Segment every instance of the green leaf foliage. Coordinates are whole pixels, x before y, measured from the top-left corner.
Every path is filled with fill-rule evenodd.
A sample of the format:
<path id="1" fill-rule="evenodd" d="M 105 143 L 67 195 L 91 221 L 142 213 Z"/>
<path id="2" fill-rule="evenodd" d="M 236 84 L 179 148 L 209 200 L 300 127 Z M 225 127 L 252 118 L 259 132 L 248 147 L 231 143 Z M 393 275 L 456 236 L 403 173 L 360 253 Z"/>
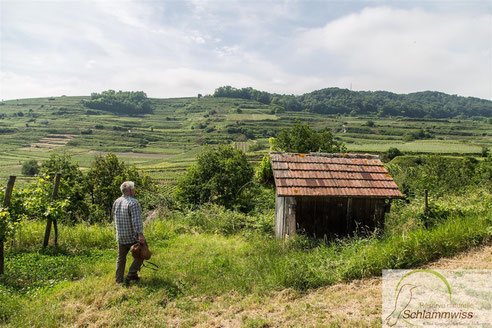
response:
<path id="1" fill-rule="evenodd" d="M 97 109 L 122 114 L 141 114 L 150 113 L 153 111 L 150 100 L 147 97 L 146 93 L 142 91 L 138 91 L 134 92 L 130 91 L 121 91 L 116 92 L 113 90 L 108 90 L 101 93 L 91 93 L 91 100 L 86 100 L 82 102 L 83 106 L 93 109 Z"/>
<path id="2" fill-rule="evenodd" d="M 269 183 L 273 183 L 273 171 L 271 163 L 270 157 L 267 153 L 262 159 L 255 172 L 255 176 L 258 182 L 264 184 Z"/>
<path id="3" fill-rule="evenodd" d="M 154 186 L 152 180 L 147 174 L 139 172 L 134 166 L 130 166 L 119 160 L 114 153 L 110 153 L 105 156 L 97 156 L 91 167 L 87 172 L 86 177 L 87 190 L 90 198 L 91 210 L 93 219 L 97 221 L 112 221 L 111 216 L 112 204 L 117 198 L 121 196 L 120 185 L 126 181 L 134 181 L 137 193 L 144 191 L 151 192 Z"/>
<path id="4" fill-rule="evenodd" d="M 230 208 L 240 203 L 241 197 L 247 186 L 251 181 L 253 174 L 253 170 L 247 159 L 246 155 L 242 151 L 227 145 L 222 145 L 215 148 L 207 146 L 196 158 L 196 163 L 188 169 L 184 177 L 178 182 L 178 186 L 176 190 L 176 196 L 182 203 L 196 205 L 211 202 Z"/>
<path id="5" fill-rule="evenodd" d="M 35 161 L 33 158 L 33 160 L 29 160 L 23 163 L 21 170 L 21 173 L 25 175 L 32 176 L 37 175 L 39 171 L 39 166 L 36 159 Z"/>
<path id="6" fill-rule="evenodd" d="M 53 190 L 53 181 L 52 177 L 47 176 L 38 178 L 35 182 L 30 184 L 25 189 L 20 189 L 14 188 L 9 207 L 5 209 L 0 209 L 0 236 L 7 236 L 13 232 L 14 228 L 18 226 L 22 220 L 43 220 L 49 217 L 58 220 L 64 220 L 66 208 L 71 204 L 69 198 L 58 198 L 51 201 Z M 0 190 L 0 196 L 3 200 L 5 190 Z"/>
<path id="7" fill-rule="evenodd" d="M 436 196 L 444 195 L 448 193 L 461 191 L 465 192 L 469 189 L 479 185 L 492 190 L 492 158 L 488 158 L 482 161 L 478 161 L 471 157 L 455 158 L 432 155 L 430 156 L 398 156 L 388 164 L 387 168 L 402 192 L 410 197 L 423 194 L 424 189 L 428 189 L 429 193 Z"/>
<path id="8" fill-rule="evenodd" d="M 382 156 L 382 160 L 386 162 L 388 162 L 398 156 L 402 156 L 403 154 L 398 148 L 394 147 L 390 147 Z"/>
<path id="9" fill-rule="evenodd" d="M 302 123 L 297 119 L 296 122 L 290 130 L 284 129 L 279 132 L 276 139 L 275 146 L 279 151 L 302 153 L 316 152 L 337 153 L 346 151 L 346 147 L 340 142 L 335 140 L 333 135 L 329 129 L 325 128 L 321 132 L 317 132 L 306 123 Z"/>
<path id="10" fill-rule="evenodd" d="M 466 117 L 479 116 L 492 117 L 492 101 L 470 97 L 465 97 L 438 92 L 428 91 L 406 94 L 397 94 L 385 91 L 352 91 L 347 89 L 333 88 L 327 88 L 304 94 L 300 96 L 273 94 L 249 88 L 238 89 L 230 86 L 216 88 L 213 97 L 219 97 L 238 98 L 254 100 L 276 107 L 280 107 L 287 111 L 306 111 L 325 114 L 362 115 L 395 116 L 416 117 L 449 118 L 461 116 Z"/>
<path id="11" fill-rule="evenodd" d="M 61 174 L 58 196 L 59 199 L 69 199 L 70 202 L 65 209 L 66 214 L 65 219 L 71 222 L 79 222 L 83 221 L 90 216 L 89 207 L 85 200 L 86 196 L 86 184 L 85 177 L 79 167 L 78 163 L 72 161 L 72 158 L 70 154 L 62 153 L 52 153 L 49 158 L 41 164 L 40 172 L 41 176 L 47 176 L 54 177 L 57 173 Z"/>

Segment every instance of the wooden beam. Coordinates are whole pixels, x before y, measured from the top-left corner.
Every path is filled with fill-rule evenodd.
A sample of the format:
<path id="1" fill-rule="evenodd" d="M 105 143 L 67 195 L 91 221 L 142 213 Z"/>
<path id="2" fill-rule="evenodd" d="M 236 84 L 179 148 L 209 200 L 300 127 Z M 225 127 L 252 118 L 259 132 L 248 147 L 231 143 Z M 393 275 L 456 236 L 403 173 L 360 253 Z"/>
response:
<path id="1" fill-rule="evenodd" d="M 15 184 L 16 176 L 9 176 L 9 178 L 6 191 L 5 190 L 5 194 L 3 202 L 3 207 L 5 208 L 9 206 L 11 198 L 14 185 Z"/>
<path id="2" fill-rule="evenodd" d="M 7 208 L 10 206 L 10 202 L 14 185 L 15 184 L 16 176 L 9 176 L 9 178 L 3 202 L 3 208 Z M 3 237 L 0 236 L 0 275 L 4 275 L 4 242 Z"/>
<path id="3" fill-rule="evenodd" d="M 286 197 L 286 213 L 285 217 L 286 229 L 286 235 L 290 236 L 294 236 L 296 233 L 296 201 L 295 197 Z"/>
<path id="4" fill-rule="evenodd" d="M 347 201 L 347 212 L 346 216 L 347 226 L 347 233 L 350 233 L 352 229 L 352 204 L 353 200 L 352 198 L 348 198 Z"/>
<path id="5" fill-rule="evenodd" d="M 275 233 L 277 238 L 283 238 L 284 236 L 284 210 L 285 198 L 276 195 L 275 203 L 276 207 L 275 216 Z"/>

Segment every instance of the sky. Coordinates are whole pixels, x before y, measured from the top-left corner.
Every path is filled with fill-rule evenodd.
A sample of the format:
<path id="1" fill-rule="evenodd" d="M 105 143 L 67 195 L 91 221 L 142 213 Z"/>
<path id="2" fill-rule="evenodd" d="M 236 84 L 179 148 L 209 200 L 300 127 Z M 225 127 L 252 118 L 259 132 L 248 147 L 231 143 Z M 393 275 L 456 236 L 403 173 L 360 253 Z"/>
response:
<path id="1" fill-rule="evenodd" d="M 218 86 L 248 87 L 283 94 L 300 94 L 329 87 L 376 91 L 385 90 L 397 93 L 408 93 L 428 90 L 492 100 L 492 0 L 429 1 L 340 1 L 325 0 L 227 1 L 185 0 L 163 1 L 96 1 L 84 0 L 44 1 L 0 0 L 0 99 L 9 99 L 56 96 L 79 96 L 107 90 L 144 91 L 150 97 L 166 98 L 212 94 Z"/>

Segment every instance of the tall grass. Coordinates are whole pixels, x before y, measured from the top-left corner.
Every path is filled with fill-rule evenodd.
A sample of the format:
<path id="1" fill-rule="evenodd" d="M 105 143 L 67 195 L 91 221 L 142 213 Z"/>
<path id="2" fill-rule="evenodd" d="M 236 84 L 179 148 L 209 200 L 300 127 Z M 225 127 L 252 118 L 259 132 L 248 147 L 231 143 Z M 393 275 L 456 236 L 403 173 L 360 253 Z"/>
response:
<path id="1" fill-rule="evenodd" d="M 82 224 L 70 225 L 58 224 L 59 243 L 65 248 L 74 251 L 94 248 L 107 249 L 111 249 L 116 247 L 116 243 L 114 233 L 113 225 L 107 225 L 80 223 Z M 25 221 L 20 226 L 19 230 L 16 231 L 13 246 L 11 250 L 16 251 L 36 250 L 41 247 L 43 240 L 46 226 L 46 222 L 42 221 Z M 50 244 L 54 243 L 54 231 L 52 228 L 50 236 Z"/>
<path id="2" fill-rule="evenodd" d="M 360 278 L 380 275 L 383 269 L 411 268 L 492 240 L 492 195 L 487 189 L 474 188 L 465 196 L 448 195 L 439 199 L 432 199 L 432 215 L 424 215 L 421 199 L 409 204 L 401 203 L 394 207 L 395 212 L 389 216 L 385 232 L 366 237 L 357 237 L 325 242 L 298 235 L 285 241 L 277 239 L 263 227 L 271 227 L 274 215 L 266 215 L 254 225 L 247 215 L 209 206 L 193 212 L 164 211 L 145 224 L 145 232 L 153 253 L 152 261 L 160 265 L 160 270 L 155 272 L 144 268 L 138 294 L 143 299 L 156 297 L 168 300 L 185 300 L 189 297 L 222 295 L 234 291 L 238 293 L 260 293 L 287 288 L 304 290 Z M 52 310 L 58 313 L 63 310 L 57 307 L 58 298 L 94 298 L 94 289 L 107 293 L 107 285 L 113 281 L 116 242 L 112 225 L 90 225 L 60 226 L 60 247 L 39 251 L 45 225 L 41 222 L 28 222 L 16 235 L 15 246 L 7 249 L 7 273 L 0 281 L 0 321 L 15 323 L 23 316 L 28 316 L 40 326 L 52 324 L 38 318 L 48 315 L 41 302 L 33 302 L 37 298 L 49 298 L 56 305 Z M 72 280 L 81 280 L 75 286 Z"/>

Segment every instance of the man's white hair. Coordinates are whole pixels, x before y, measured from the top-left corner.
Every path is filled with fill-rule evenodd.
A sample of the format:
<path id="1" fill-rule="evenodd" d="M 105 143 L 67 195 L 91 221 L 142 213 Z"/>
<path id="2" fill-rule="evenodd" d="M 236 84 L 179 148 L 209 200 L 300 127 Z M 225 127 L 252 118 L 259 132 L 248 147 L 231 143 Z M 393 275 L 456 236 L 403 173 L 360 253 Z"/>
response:
<path id="1" fill-rule="evenodd" d="M 135 189 L 135 185 L 134 182 L 130 181 L 125 181 L 120 187 L 120 191 L 121 189 L 122 194 L 127 195 L 129 194 L 132 189 Z"/>

